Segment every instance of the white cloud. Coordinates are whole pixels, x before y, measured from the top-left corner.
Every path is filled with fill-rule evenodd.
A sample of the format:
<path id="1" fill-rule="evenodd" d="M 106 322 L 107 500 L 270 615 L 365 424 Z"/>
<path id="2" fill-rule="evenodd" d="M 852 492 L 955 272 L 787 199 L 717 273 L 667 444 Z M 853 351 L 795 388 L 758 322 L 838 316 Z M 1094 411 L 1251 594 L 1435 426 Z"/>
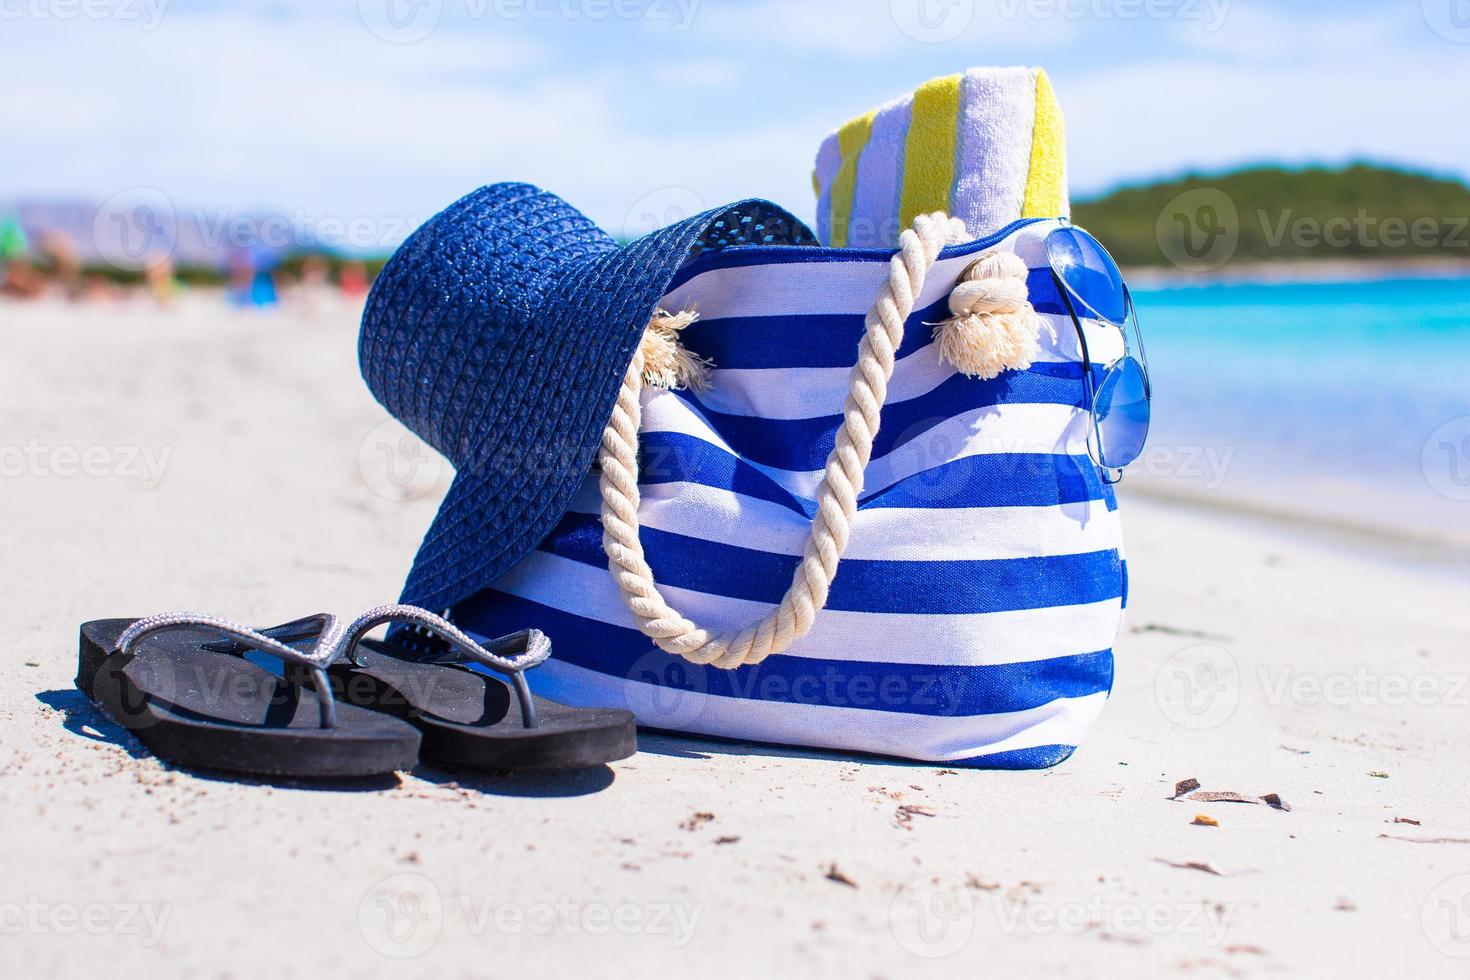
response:
<path id="1" fill-rule="evenodd" d="M 1199 22 L 1178 22 L 1170 33 L 1175 44 L 1215 57 L 1279 66 L 1321 62 L 1341 64 L 1358 56 L 1369 62 L 1382 58 L 1392 60 L 1405 51 L 1421 47 L 1413 42 L 1431 41 L 1418 4 L 1387 5 L 1358 10 L 1326 9 L 1220 0 L 1227 3 L 1220 24 L 1214 28 Z"/>
<path id="2" fill-rule="evenodd" d="M 806 217 L 814 210 L 808 175 L 817 143 L 836 122 L 930 77 L 972 63 L 1023 63 L 1030 48 L 1000 40 L 1037 28 L 1029 21 L 990 22 L 979 15 L 966 29 L 987 43 L 920 44 L 894 30 L 887 1 L 735 4 L 704 0 L 694 29 L 674 43 L 649 35 L 641 25 L 452 25 L 415 44 L 384 44 L 363 28 L 354 3 L 290 8 L 279 14 L 170 7 L 162 26 L 151 34 L 113 24 L 6 23 L 0 46 L 9 86 L 0 108 L 0 199 L 20 193 L 103 198 L 133 186 L 159 186 L 182 206 L 306 208 L 319 215 L 421 219 L 483 182 L 524 178 L 560 193 L 615 231 L 629 216 L 713 206 L 743 196 L 769 196 Z M 1117 36 L 1168 38 L 1171 25 L 1112 25 L 1053 18 L 1041 29 L 1086 39 L 1048 59 L 1068 119 L 1074 183 L 1085 193 L 1131 178 L 1265 159 L 1341 159 L 1360 154 L 1466 173 L 1470 135 L 1448 116 L 1455 95 L 1470 88 L 1464 53 L 1422 31 L 1369 29 L 1348 15 L 1338 18 L 1259 16 L 1242 6 L 1234 33 L 1215 47 L 1157 57 L 1141 42 L 1122 48 Z M 1255 59 L 1247 42 L 1263 31 L 1301 49 L 1318 32 L 1333 43 L 1309 59 L 1279 52 Z"/>
<path id="3" fill-rule="evenodd" d="M 660 83 L 675 86 L 692 86 L 707 87 L 733 85 L 738 83 L 742 77 L 735 63 L 727 59 L 713 58 L 703 58 L 698 60 L 676 61 L 659 61 L 652 68 L 652 77 Z"/>
<path id="4" fill-rule="evenodd" d="M 629 128 L 608 79 L 591 70 L 575 73 L 560 65 L 526 72 L 545 54 L 535 43 L 444 33 L 417 44 L 383 45 L 354 22 L 317 22 L 310 31 L 287 31 L 255 17 L 177 17 L 156 33 L 30 29 L 29 44 L 14 46 L 7 74 L 32 82 L 0 104 L 0 130 L 12 137 L 0 149 L 0 198 L 22 193 L 101 199 L 137 186 L 158 187 L 182 209 L 195 205 L 310 209 L 318 216 L 422 219 L 480 184 L 507 179 L 529 180 L 562 194 L 616 231 L 634 204 L 667 188 L 688 187 L 708 206 L 750 195 L 776 196 L 806 207 L 810 192 L 806 176 L 821 128 L 773 122 L 762 112 L 700 136 L 683 135 L 678 127 Z M 668 64 L 670 75 L 716 85 L 728 77 L 718 60 Z M 84 64 L 87 72 L 74 84 L 55 76 L 56 64 Z"/>
<path id="5" fill-rule="evenodd" d="M 1180 22 L 1172 25 L 1171 36 L 1175 43 L 1181 46 L 1215 55 L 1261 63 L 1277 62 L 1293 57 L 1298 48 L 1293 19 L 1280 9 L 1236 3 L 1229 7 L 1219 25 L 1212 30 L 1200 22 Z"/>
<path id="6" fill-rule="evenodd" d="M 858 60 L 894 54 L 920 56 L 928 53 L 944 63 L 930 72 L 931 77 L 978 64 L 1016 64 L 1015 49 L 1052 48 L 1066 43 L 1076 35 L 1076 22 L 1055 14 L 1039 16 L 1026 0 L 758 0 L 748 4 L 708 3 L 701 8 L 692 34 L 719 39 L 746 47 L 780 51 L 784 57 L 818 58 L 825 55 Z"/>
<path id="7" fill-rule="evenodd" d="M 1470 65 L 1448 71 L 1444 65 L 1395 62 L 1390 70 L 1368 73 L 1353 64 L 1256 66 L 1248 70 L 1196 61 L 1178 61 L 1133 67 L 1104 69 L 1058 82 L 1058 93 L 1067 111 L 1072 182 L 1083 192 L 1098 191 L 1126 179 L 1176 173 L 1188 167 L 1213 168 L 1259 161 L 1310 162 L 1366 158 L 1426 166 L 1464 175 L 1470 158 L 1470 131 L 1446 123 L 1444 93 L 1470 89 Z"/>

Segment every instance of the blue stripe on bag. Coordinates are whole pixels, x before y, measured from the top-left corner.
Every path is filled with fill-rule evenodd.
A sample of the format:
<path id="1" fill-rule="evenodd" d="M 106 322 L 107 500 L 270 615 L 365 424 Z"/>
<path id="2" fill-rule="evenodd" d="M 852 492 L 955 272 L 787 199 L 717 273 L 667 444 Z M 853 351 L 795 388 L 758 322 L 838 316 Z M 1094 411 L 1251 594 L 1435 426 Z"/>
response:
<path id="1" fill-rule="evenodd" d="M 662 432 L 645 432 L 640 435 L 640 484 L 692 483 L 726 490 L 778 504 L 809 518 L 815 515 L 815 501 L 797 497 L 778 484 L 762 470 L 703 440 L 682 433 Z"/>
<path id="2" fill-rule="evenodd" d="M 857 359 L 858 344 L 865 331 L 865 312 L 830 314 L 775 314 L 760 316 L 724 317 L 697 320 L 681 333 L 681 342 L 691 350 L 713 359 L 719 369 L 739 369 L 850 368 Z M 912 312 L 906 322 L 905 335 L 895 354 L 899 360 L 932 343 L 932 325 L 951 316 L 945 299 Z M 1028 272 L 1028 287 L 1032 304 L 1038 313 L 1070 317 L 1048 268 Z"/>
<path id="3" fill-rule="evenodd" d="M 953 509 L 983 507 L 1056 506 L 1103 500 L 1111 512 L 1118 506 L 1111 487 L 1101 482 L 1095 465 L 1085 456 L 1033 453 L 1001 453 L 964 457 L 922 472 L 860 498 L 860 509 L 887 508 Z M 681 433 L 643 432 L 640 484 L 692 483 L 729 491 L 781 505 L 810 519 L 816 515 L 814 501 L 791 494 L 759 468 L 703 440 Z"/>
<path id="4" fill-rule="evenodd" d="M 1081 554 L 1003 559 L 939 561 L 843 560 L 831 587 L 826 608 L 859 612 L 912 614 L 970 614 L 1086 604 L 1119 598 L 1122 580 L 1119 553 L 1110 550 Z M 783 599 L 801 559 L 712 542 L 644 527 L 640 536 L 657 581 L 668 586 L 774 605 Z M 539 550 L 598 567 L 606 567 L 600 520 L 591 515 L 570 513 L 541 545 Z"/>
<path id="5" fill-rule="evenodd" d="M 697 320 L 681 332 L 680 341 L 691 350 L 712 359 L 716 367 L 722 369 L 819 368 L 851 368 L 857 360 L 859 343 L 865 332 L 865 314 L 857 313 L 730 317 Z M 932 343 L 932 330 L 916 325 L 948 316 L 947 308 L 911 313 L 904 337 L 895 353 L 896 359 L 901 359 Z"/>
<path id="6" fill-rule="evenodd" d="M 839 314 L 796 314 L 714 318 L 696 321 L 681 333 L 681 342 L 697 353 L 712 358 L 719 369 L 740 369 L 849 368 L 856 362 L 858 345 L 864 333 L 865 313 Z M 912 312 L 906 323 L 905 335 L 894 355 L 900 360 L 932 343 L 932 325 L 950 316 L 946 300 Z M 1033 306 L 1040 313 L 1068 316 L 1047 270 L 1041 283 L 1034 269 L 1030 276 Z"/>
<path id="7" fill-rule="evenodd" d="M 534 624 L 551 638 L 557 660 L 600 673 L 652 685 L 690 690 L 713 696 L 827 707 L 847 707 L 923 716 L 974 716 L 1031 710 L 1059 699 L 1080 697 L 1109 691 L 1114 674 L 1111 650 L 1041 661 L 979 666 L 934 665 L 821 659 L 776 655 L 761 663 L 729 670 L 693 664 L 656 651 L 651 641 L 639 631 L 590 620 L 511 595 L 483 594 L 455 609 L 455 616 L 487 635 L 501 635 Z"/>
<path id="8" fill-rule="evenodd" d="M 1050 404 L 1083 408 L 1083 369 L 1079 363 L 1040 363 L 1025 371 L 1011 371 L 987 382 L 956 374 L 923 396 L 883 406 L 880 428 L 873 442 L 872 459 L 878 460 L 934 427 L 962 414 L 1003 404 Z M 676 392 L 738 455 L 765 466 L 794 471 L 822 470 L 844 418 L 841 414 L 805 419 L 768 419 L 754 416 L 725 414 L 707 409 L 692 392 Z M 1094 377 L 1100 385 L 1103 372 L 1097 370 Z"/>
<path id="9" fill-rule="evenodd" d="M 984 454 L 962 458 L 920 473 L 860 499 L 860 509 L 887 508 L 960 508 L 1057 506 L 1102 500 L 1110 512 L 1118 508 L 1113 488 L 1101 481 L 1097 468 L 1088 457 L 1046 454 Z"/>
<path id="10" fill-rule="evenodd" d="M 1077 746 L 1056 744 L 980 755 L 964 759 L 950 760 L 945 764 L 952 766 L 1014 771 L 1050 768 L 1063 762 L 1075 752 Z"/>

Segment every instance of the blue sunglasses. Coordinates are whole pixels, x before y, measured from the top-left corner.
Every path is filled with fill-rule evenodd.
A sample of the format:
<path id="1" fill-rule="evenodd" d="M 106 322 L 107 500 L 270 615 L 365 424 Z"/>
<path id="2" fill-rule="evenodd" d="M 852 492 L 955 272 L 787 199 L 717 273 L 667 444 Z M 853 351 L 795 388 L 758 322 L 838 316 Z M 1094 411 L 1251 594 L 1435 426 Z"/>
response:
<path id="1" fill-rule="evenodd" d="M 1054 280 L 1076 328 L 1083 360 L 1085 386 L 1093 426 L 1087 450 L 1108 484 L 1121 481 L 1123 469 L 1140 457 L 1148 434 L 1151 411 L 1151 390 L 1146 357 L 1133 300 L 1115 261 L 1094 237 L 1080 229 L 1068 225 L 1051 232 L 1045 243 Z M 1119 328 L 1124 340 L 1124 354 L 1107 366 L 1100 380 L 1095 379 L 1082 319 L 1097 320 Z"/>

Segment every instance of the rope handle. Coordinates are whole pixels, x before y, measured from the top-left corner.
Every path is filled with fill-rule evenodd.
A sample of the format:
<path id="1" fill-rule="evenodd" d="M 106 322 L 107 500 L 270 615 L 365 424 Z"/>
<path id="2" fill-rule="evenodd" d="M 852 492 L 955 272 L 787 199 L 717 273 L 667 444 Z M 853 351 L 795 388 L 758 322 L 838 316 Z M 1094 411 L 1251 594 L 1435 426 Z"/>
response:
<path id="1" fill-rule="evenodd" d="M 916 217 L 912 228 L 904 231 L 884 282 L 868 315 L 843 410 L 843 418 L 816 494 L 817 511 L 791 584 L 780 603 L 755 623 L 715 634 L 696 625 L 670 606 L 659 591 L 639 537 L 638 438 L 642 415 L 640 395 L 644 386 L 669 386 L 674 379 L 700 388 L 708 363 L 680 354 L 675 335 L 695 317 L 691 312 L 657 315 L 628 368 L 598 454 L 604 551 L 620 593 L 642 632 L 661 649 L 692 662 L 726 668 L 758 663 L 804 636 L 823 607 L 849 540 L 851 527 L 907 319 L 943 246 L 968 240 L 963 220 L 936 213 Z M 1026 264 L 1012 253 L 992 252 L 969 265 L 949 300 L 952 317 L 934 327 L 940 353 L 965 374 L 987 378 L 1007 369 L 1029 367 L 1037 352 L 1040 321 L 1026 296 Z"/>

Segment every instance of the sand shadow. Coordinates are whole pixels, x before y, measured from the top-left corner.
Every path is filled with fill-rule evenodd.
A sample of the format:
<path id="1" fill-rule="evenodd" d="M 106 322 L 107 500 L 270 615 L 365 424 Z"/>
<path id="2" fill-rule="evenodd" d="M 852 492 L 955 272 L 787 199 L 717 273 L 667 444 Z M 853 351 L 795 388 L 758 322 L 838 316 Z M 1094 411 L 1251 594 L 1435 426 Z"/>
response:
<path id="1" fill-rule="evenodd" d="M 77 689 L 56 689 L 35 694 L 37 701 L 61 714 L 63 727 L 70 733 L 89 740 L 117 746 L 125 751 L 133 758 L 143 758 L 151 755 L 144 746 L 124 728 L 113 721 Z"/>
<path id="2" fill-rule="evenodd" d="M 590 795 L 608 788 L 616 778 L 615 772 L 607 765 L 571 770 L 553 770 L 493 771 L 461 769 L 442 764 L 430 765 L 424 764 L 413 771 L 413 775 L 427 782 L 439 785 L 452 785 L 476 791 L 486 795 L 529 798 L 566 798 Z"/>
<path id="3" fill-rule="evenodd" d="M 531 798 L 557 798 L 589 795 L 607 789 L 615 780 L 615 772 L 606 765 L 584 769 L 560 771 L 484 771 L 422 765 L 413 769 L 413 776 L 438 785 L 452 784 L 490 795 Z M 37 693 L 36 700 L 61 714 L 64 729 L 78 737 L 116 746 L 135 759 L 154 757 L 124 726 L 117 724 L 77 689 L 58 689 Z M 373 792 L 396 788 L 403 782 L 394 772 L 373 777 L 311 778 L 279 777 L 179 767 L 160 759 L 162 767 L 208 781 L 322 792 Z"/>
<path id="4" fill-rule="evenodd" d="M 723 738 L 716 736 L 692 736 L 668 731 L 639 728 L 639 752 L 675 758 L 702 760 L 712 760 L 722 757 L 743 757 L 781 759 L 795 759 L 858 764 L 916 770 L 931 770 L 947 768 L 945 763 L 909 760 L 896 757 L 845 751 L 781 745 Z"/>
<path id="5" fill-rule="evenodd" d="M 202 780 L 248 786 L 263 786 L 278 789 L 287 789 L 314 792 L 378 792 L 394 789 L 402 785 L 402 780 L 396 772 L 364 777 L 314 777 L 308 778 L 261 775 L 201 769 L 186 769 L 163 762 L 164 766 L 171 771 L 181 772 Z"/>
<path id="6" fill-rule="evenodd" d="M 115 722 L 77 689 L 56 689 L 37 693 L 35 697 L 41 703 L 61 713 L 63 728 L 75 735 L 93 741 L 113 745 L 123 750 L 133 759 L 157 758 L 125 728 Z M 402 783 L 399 776 L 393 773 L 370 777 L 313 778 L 280 777 L 180 767 L 158 758 L 161 766 L 170 772 L 180 772 L 201 780 L 313 791 L 343 792 L 360 791 L 378 791 L 395 788 Z"/>

